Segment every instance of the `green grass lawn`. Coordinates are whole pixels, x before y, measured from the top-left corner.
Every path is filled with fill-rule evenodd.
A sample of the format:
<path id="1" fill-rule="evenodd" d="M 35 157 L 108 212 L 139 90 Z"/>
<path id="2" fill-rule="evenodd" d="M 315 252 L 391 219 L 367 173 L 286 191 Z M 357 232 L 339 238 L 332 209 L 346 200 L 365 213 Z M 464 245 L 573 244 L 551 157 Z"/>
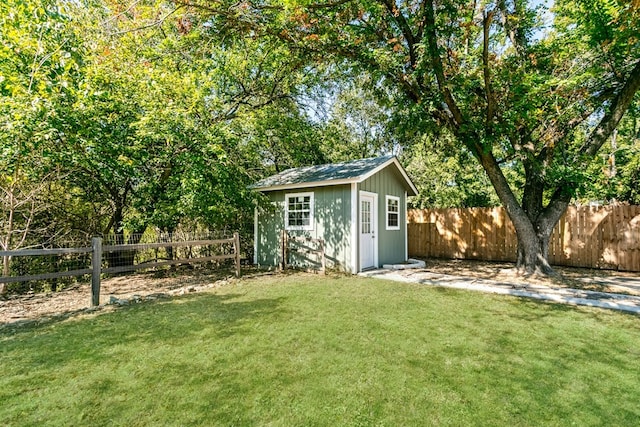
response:
<path id="1" fill-rule="evenodd" d="M 640 317 L 609 311 L 549 304 L 515 298 L 344 276 L 325 278 L 310 274 L 246 279 L 211 292 L 134 305 L 96 315 L 0 332 L 0 425 L 125 425 L 238 425 L 310 426 L 491 425 L 579 425 L 638 425 L 640 418 Z"/>

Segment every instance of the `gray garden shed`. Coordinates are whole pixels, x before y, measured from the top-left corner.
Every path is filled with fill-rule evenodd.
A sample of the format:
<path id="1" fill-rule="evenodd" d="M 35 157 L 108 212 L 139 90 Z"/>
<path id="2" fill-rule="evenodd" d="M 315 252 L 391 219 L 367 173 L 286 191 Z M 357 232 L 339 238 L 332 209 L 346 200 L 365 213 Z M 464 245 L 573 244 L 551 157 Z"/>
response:
<path id="1" fill-rule="evenodd" d="M 386 264 L 399 263 L 407 260 L 407 196 L 417 195 L 417 189 L 394 155 L 339 163 L 290 169 L 264 179 L 254 184 L 252 188 L 265 194 L 271 201 L 271 209 L 256 209 L 254 229 L 254 262 L 259 265 L 276 266 L 281 262 L 282 230 L 286 230 L 289 236 L 305 237 L 324 240 L 327 267 L 354 273 Z"/>

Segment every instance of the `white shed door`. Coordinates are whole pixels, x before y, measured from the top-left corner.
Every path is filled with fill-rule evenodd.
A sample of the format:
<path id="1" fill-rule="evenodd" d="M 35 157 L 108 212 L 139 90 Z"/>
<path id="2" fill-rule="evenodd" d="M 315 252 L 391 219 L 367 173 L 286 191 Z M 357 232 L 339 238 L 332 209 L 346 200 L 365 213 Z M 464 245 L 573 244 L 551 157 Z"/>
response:
<path id="1" fill-rule="evenodd" d="M 360 232 L 359 236 L 360 254 L 360 270 L 375 267 L 376 249 L 376 227 L 377 223 L 376 212 L 377 209 L 375 197 L 372 195 L 360 193 L 360 217 L 359 226 Z"/>

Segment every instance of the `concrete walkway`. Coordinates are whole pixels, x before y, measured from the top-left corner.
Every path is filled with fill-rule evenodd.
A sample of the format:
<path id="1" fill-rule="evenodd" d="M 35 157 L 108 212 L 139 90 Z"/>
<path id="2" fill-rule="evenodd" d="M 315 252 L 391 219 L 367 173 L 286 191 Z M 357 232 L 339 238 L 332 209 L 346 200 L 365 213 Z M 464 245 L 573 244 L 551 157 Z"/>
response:
<path id="1" fill-rule="evenodd" d="M 640 314 L 640 297 L 614 293 L 610 293 L 528 284 L 513 284 L 485 279 L 478 279 L 467 277 L 434 273 L 423 269 L 405 270 L 379 269 L 360 273 L 361 276 L 391 280 L 409 283 L 417 283 L 436 286 L 524 297 L 573 305 L 580 305 L 611 309 Z M 626 279 L 626 282 L 606 283 L 612 285 L 632 286 L 640 291 L 640 280 Z M 617 278 L 610 278 L 611 282 Z"/>

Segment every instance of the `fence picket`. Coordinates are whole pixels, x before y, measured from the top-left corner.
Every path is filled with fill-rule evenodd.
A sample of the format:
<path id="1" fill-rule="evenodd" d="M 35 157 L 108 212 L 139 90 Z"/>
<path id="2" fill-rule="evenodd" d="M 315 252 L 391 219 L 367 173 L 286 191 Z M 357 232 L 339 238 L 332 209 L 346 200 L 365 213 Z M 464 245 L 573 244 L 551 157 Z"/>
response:
<path id="1" fill-rule="evenodd" d="M 627 271 L 640 271 L 640 206 L 621 205 L 598 207 L 569 207 L 553 231 L 549 245 L 549 261 L 555 265 L 615 269 Z M 516 258 L 517 240 L 514 228 L 504 209 L 500 207 L 494 208 L 408 210 L 408 243 L 410 256 L 461 259 L 476 259 L 513 262 Z"/>
<path id="2" fill-rule="evenodd" d="M 326 274 L 326 260 L 325 243 L 324 239 L 318 239 L 301 236 L 291 236 L 286 230 L 282 230 L 282 257 L 283 261 L 282 268 L 284 271 L 288 265 L 293 265 L 289 258 L 298 253 L 311 254 L 315 254 L 319 257 L 320 268 L 319 270 L 321 274 Z M 310 244 L 316 244 L 315 248 L 310 246 Z M 298 246 L 295 246 L 297 241 Z"/>

